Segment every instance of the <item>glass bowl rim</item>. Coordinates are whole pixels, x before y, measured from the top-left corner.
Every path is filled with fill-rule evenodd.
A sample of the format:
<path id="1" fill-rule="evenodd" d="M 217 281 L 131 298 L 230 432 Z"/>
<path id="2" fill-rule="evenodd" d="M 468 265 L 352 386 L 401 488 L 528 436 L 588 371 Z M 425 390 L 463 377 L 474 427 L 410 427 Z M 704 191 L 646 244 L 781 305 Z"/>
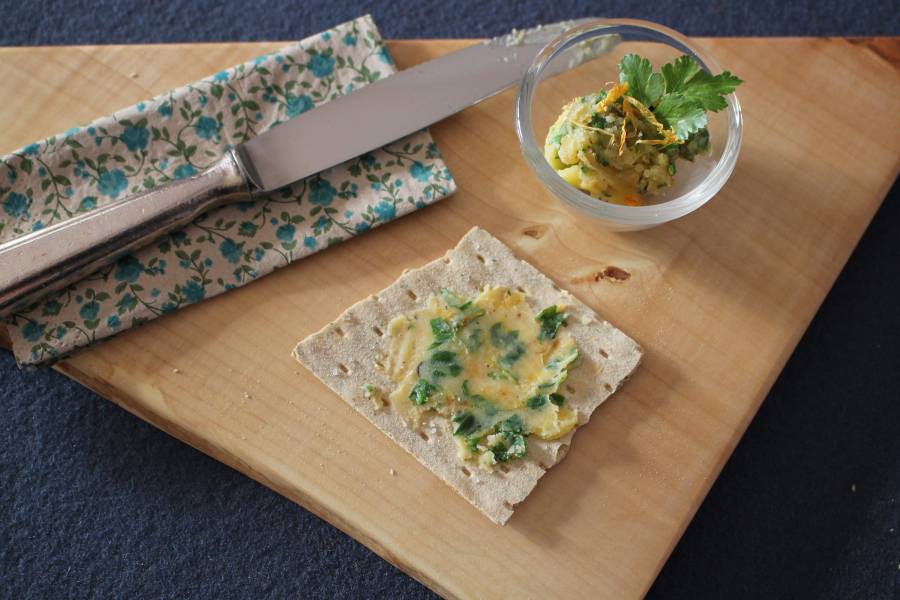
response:
<path id="1" fill-rule="evenodd" d="M 661 203 L 642 206 L 627 206 L 601 201 L 579 190 L 562 179 L 544 159 L 543 144 L 538 144 L 530 118 L 534 91 L 545 68 L 560 54 L 575 44 L 600 35 L 627 31 L 648 33 L 657 40 L 690 55 L 710 72 L 720 72 L 721 68 L 715 60 L 685 36 L 660 24 L 634 19 L 598 19 L 570 28 L 552 40 L 537 54 L 519 85 L 515 105 L 515 126 L 521 149 L 528 165 L 546 187 L 564 202 L 593 216 L 626 225 L 641 227 L 663 223 L 690 213 L 709 201 L 723 186 L 734 170 L 742 139 L 742 112 L 736 93 L 729 94 L 726 98 L 727 139 L 721 157 L 702 181 L 681 195 Z"/>

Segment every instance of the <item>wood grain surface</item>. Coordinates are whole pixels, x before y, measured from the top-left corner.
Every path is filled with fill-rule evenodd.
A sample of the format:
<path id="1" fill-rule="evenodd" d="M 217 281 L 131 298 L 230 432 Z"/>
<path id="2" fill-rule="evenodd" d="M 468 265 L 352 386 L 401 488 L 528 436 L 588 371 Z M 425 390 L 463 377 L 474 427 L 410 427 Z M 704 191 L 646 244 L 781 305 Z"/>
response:
<path id="1" fill-rule="evenodd" d="M 445 597 L 632 598 L 643 596 L 735 446 L 896 176 L 900 154 L 900 75 L 884 56 L 896 56 L 896 40 L 862 43 L 839 39 L 700 39 L 720 63 L 747 80 L 738 92 L 746 114 L 742 154 L 731 180 L 710 204 L 680 221 L 641 233 L 611 234 L 548 196 L 525 166 L 512 127 L 513 92 L 507 92 L 434 126 L 432 132 L 459 185 L 459 193 L 445 201 L 279 271 L 255 283 L 131 330 L 59 363 L 56 368 L 146 420 L 316 512 Z M 635 377 L 577 433 L 568 458 L 547 474 L 505 527 L 496 527 L 293 361 L 290 348 L 359 299 L 386 286 L 406 268 L 418 266 L 446 252 L 472 224 L 481 225 L 642 344 L 647 354 Z M 0 153 L 281 46 L 262 43 L 111 47 L 0 49 Z M 471 41 L 405 41 L 390 44 L 401 68 L 462 47 Z M 611 266 L 629 276 L 610 278 Z"/>

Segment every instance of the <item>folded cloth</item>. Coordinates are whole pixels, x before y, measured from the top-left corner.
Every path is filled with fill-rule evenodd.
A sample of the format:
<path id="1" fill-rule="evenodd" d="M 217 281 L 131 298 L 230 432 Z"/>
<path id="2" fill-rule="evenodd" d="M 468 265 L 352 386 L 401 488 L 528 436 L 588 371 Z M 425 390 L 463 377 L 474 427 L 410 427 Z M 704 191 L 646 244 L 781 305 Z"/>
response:
<path id="1" fill-rule="evenodd" d="M 114 264 L 8 318 L 7 324 L 18 364 L 40 364 L 128 328 L 247 283 L 289 263 L 441 199 L 456 190 L 452 178 L 427 130 L 251 201 L 226 206 L 202 216 L 191 225 L 121 259 Z M 188 177 L 218 159 L 227 149 L 312 108 L 395 72 L 395 66 L 370 16 L 364 16 L 289 46 L 77 128 L 27 146 L 3 158 L 0 173 L 0 243 L 172 180 Z"/>

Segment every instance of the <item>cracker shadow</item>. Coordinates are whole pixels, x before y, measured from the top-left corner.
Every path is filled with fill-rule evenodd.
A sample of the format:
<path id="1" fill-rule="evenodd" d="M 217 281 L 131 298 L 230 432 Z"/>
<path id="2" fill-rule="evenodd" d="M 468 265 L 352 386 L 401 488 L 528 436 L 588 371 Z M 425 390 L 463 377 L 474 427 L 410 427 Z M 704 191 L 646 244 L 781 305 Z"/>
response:
<path id="1" fill-rule="evenodd" d="M 632 475 L 632 467 L 637 466 L 640 459 L 632 439 L 635 429 L 647 419 L 647 415 L 673 399 L 672 395 L 661 395 L 652 391 L 660 389 L 656 381 L 661 379 L 672 385 L 682 378 L 675 364 L 661 353 L 645 348 L 642 362 L 627 382 L 595 410 L 589 422 L 577 430 L 566 458 L 549 469 L 526 500 L 519 504 L 507 525 L 535 544 L 548 548 L 570 543 L 570 539 L 562 534 L 576 516 L 592 510 L 597 514 L 595 525 L 602 528 L 601 521 L 620 519 L 622 515 L 608 512 L 606 488 L 611 484 L 622 485 L 624 480 L 613 481 L 610 471 L 621 472 L 617 467 L 626 466 L 629 479 Z"/>

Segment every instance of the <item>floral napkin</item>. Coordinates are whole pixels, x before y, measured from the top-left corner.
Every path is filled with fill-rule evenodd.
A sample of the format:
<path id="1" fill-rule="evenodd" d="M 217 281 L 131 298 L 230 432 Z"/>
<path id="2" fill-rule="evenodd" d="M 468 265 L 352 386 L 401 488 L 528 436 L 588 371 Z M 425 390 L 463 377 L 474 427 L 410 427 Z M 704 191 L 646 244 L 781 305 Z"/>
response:
<path id="1" fill-rule="evenodd" d="M 423 131 L 276 192 L 212 211 L 181 231 L 175 232 L 8 319 L 7 323 L 16 359 L 23 365 L 42 363 L 128 328 L 247 283 L 289 263 L 441 199 L 455 191 L 454 182 L 427 130 Z M 80 127 L 27 146 L 2 158 L 0 169 L 0 243 L 171 180 L 190 176 L 216 160 L 229 148 L 314 107 L 395 72 L 394 64 L 370 16 L 364 16 L 292 45 Z"/>

